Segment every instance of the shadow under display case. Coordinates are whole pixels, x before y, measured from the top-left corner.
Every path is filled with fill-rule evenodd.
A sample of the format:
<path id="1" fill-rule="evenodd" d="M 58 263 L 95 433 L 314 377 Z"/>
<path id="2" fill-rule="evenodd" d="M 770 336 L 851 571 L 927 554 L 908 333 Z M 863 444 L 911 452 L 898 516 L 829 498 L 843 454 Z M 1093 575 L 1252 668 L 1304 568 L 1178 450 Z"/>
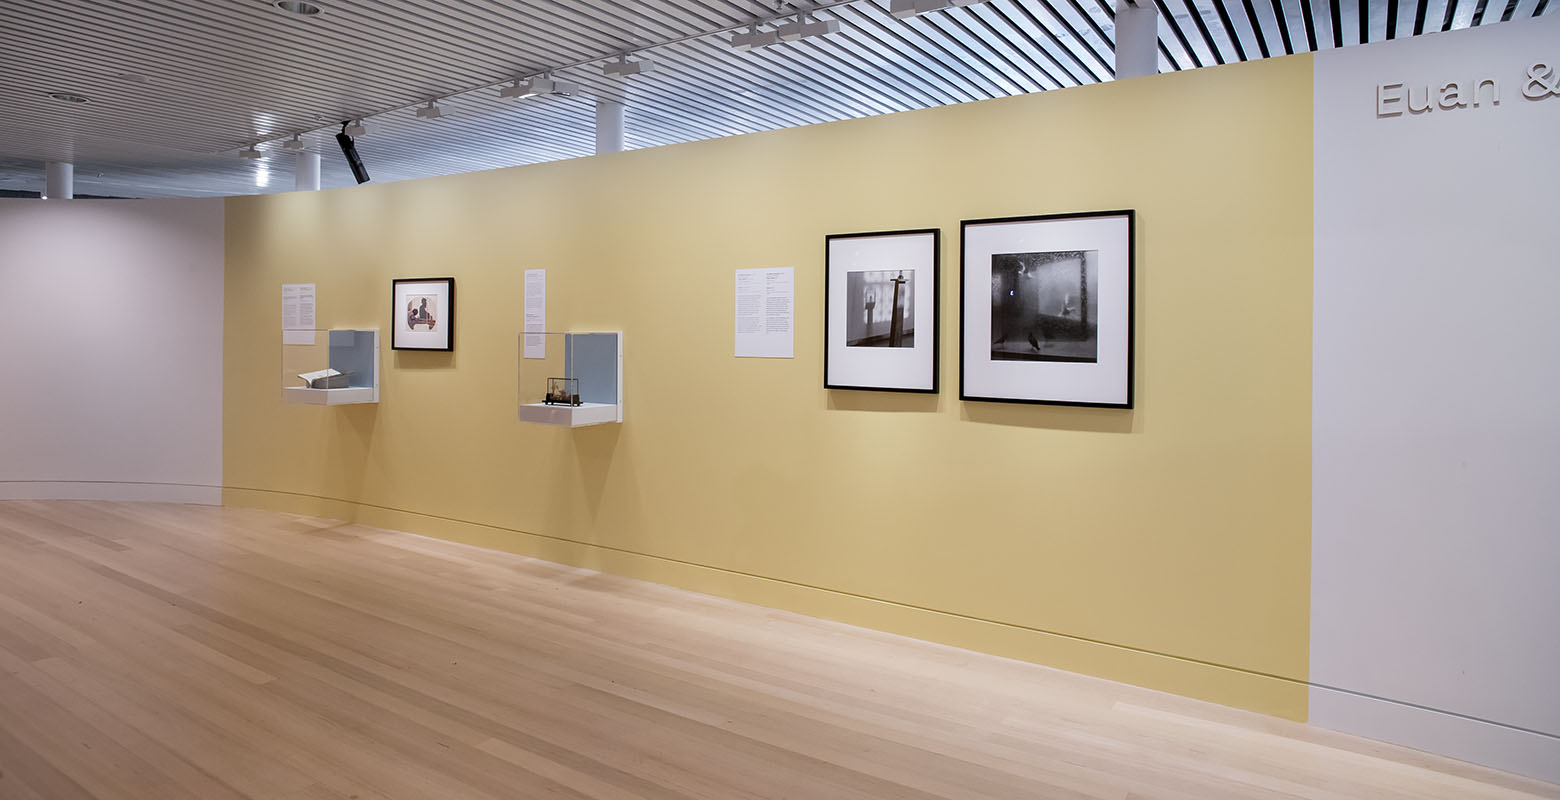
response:
<path id="1" fill-rule="evenodd" d="M 519 369 L 519 419 L 524 422 L 576 427 L 622 421 L 622 338 L 620 332 L 573 332 L 521 333 Z M 529 359 L 526 352 L 543 357 Z"/>
<path id="2" fill-rule="evenodd" d="M 377 403 L 379 399 L 379 333 L 377 329 L 333 329 L 335 330 L 285 331 L 281 356 L 283 397 L 286 402 L 325 405 Z"/>

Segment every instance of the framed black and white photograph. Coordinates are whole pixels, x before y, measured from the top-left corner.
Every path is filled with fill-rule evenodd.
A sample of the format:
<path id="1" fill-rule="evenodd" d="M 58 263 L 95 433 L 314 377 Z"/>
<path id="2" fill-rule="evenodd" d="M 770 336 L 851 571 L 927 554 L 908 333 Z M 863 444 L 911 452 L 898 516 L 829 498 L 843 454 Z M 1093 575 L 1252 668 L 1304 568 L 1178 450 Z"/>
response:
<path id="1" fill-rule="evenodd" d="M 392 320 L 392 350 L 419 350 L 452 351 L 454 326 L 454 277 L 439 278 L 393 279 Z"/>
<path id="2" fill-rule="evenodd" d="M 1133 309 L 1134 211 L 1110 211 L 965 221 L 961 224 L 961 273 L 960 398 L 965 400 L 1131 408 L 1133 401 Z"/>
<path id="3" fill-rule="evenodd" d="M 826 388 L 934 393 L 938 391 L 939 263 L 940 229 L 829 235 L 826 240 L 824 384 Z"/>

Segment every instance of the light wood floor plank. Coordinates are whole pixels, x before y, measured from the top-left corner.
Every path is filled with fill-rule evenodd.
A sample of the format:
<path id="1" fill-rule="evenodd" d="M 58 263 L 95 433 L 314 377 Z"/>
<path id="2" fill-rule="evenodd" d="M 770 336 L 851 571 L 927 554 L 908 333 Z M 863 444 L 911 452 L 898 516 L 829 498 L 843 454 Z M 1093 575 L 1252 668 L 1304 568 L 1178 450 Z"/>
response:
<path id="1" fill-rule="evenodd" d="M 400 800 L 404 798 L 578 798 L 667 800 L 1079 798 L 1085 800 L 1320 798 L 1519 800 L 1560 797 L 1560 787 L 1319 729 L 1045 668 L 520 557 L 354 525 L 256 510 L 132 503 L 0 501 L 0 799 L 17 800 L 140 798 L 218 800 Z"/>

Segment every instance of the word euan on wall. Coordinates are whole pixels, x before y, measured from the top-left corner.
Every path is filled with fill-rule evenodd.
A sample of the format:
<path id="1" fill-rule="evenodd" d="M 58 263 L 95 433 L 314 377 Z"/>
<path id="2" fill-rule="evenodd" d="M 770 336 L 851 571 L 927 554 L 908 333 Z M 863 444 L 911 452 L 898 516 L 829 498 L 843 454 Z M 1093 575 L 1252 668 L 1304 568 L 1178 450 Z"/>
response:
<path id="1" fill-rule="evenodd" d="M 1438 91 L 1431 83 L 1415 87 L 1400 83 L 1378 84 L 1376 92 L 1377 117 L 1395 117 L 1407 113 L 1416 115 L 1438 110 L 1446 111 L 1467 108 L 1478 108 L 1486 104 L 1493 106 L 1500 106 L 1500 84 L 1494 77 L 1465 82 L 1452 81 L 1441 84 Z M 1528 100 L 1540 100 L 1560 94 L 1560 77 L 1556 76 L 1556 69 L 1545 62 L 1536 62 L 1528 67 L 1522 94 Z"/>

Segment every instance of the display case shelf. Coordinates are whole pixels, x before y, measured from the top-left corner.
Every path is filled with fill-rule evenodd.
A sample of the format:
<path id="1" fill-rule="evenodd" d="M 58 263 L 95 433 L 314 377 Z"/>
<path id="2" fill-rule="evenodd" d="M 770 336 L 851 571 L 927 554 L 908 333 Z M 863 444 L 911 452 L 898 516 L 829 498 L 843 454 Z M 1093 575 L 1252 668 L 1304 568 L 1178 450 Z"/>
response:
<path id="1" fill-rule="evenodd" d="M 325 330 L 284 332 L 281 361 L 283 398 L 284 402 L 327 406 L 375 403 L 379 402 L 379 333 L 377 329 L 333 329 Z"/>
<path id="2" fill-rule="evenodd" d="M 326 405 L 336 405 L 370 403 L 378 403 L 378 393 L 375 387 L 353 387 L 329 389 L 313 389 L 305 387 L 286 387 L 284 391 L 288 402 L 305 404 Z"/>
<path id="3" fill-rule="evenodd" d="M 622 332 L 548 332 L 520 334 L 520 354 L 519 419 L 523 422 L 570 427 L 576 427 L 623 422 L 622 370 Z M 539 351 L 544 354 L 542 358 L 526 358 L 527 339 L 531 339 L 533 354 Z"/>

